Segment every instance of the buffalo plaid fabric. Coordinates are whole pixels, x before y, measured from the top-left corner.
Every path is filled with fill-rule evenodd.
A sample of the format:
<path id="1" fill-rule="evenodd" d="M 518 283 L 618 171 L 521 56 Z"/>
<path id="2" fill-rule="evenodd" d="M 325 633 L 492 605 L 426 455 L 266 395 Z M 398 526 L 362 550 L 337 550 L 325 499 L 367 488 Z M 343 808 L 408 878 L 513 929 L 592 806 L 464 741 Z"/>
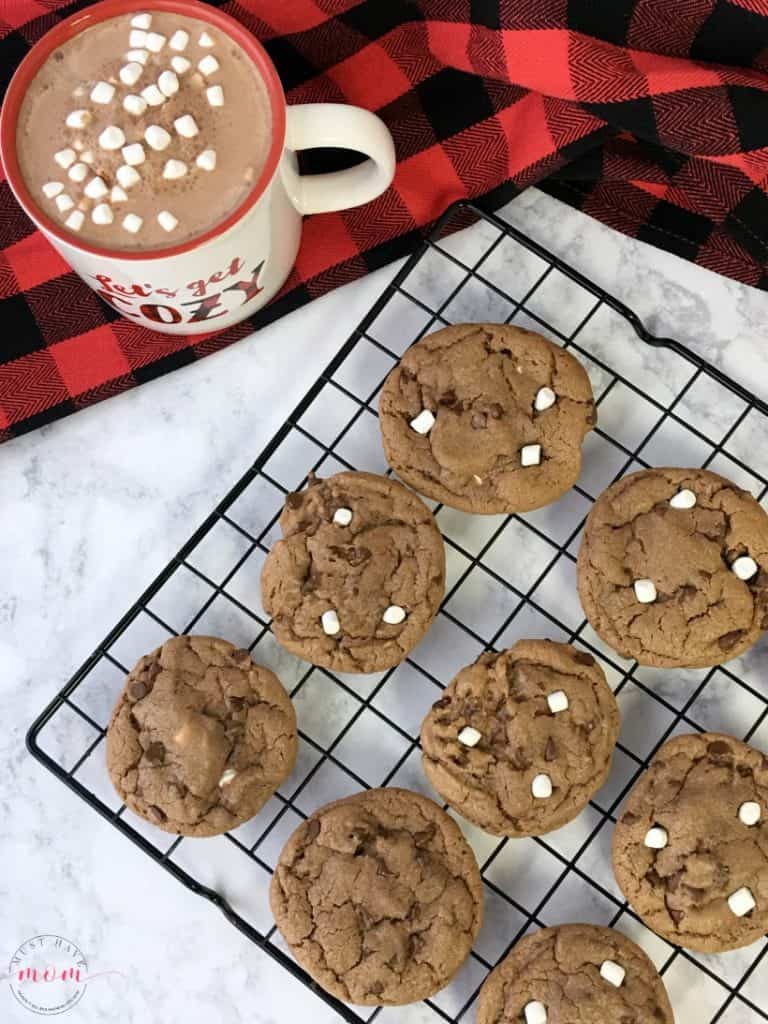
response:
<path id="1" fill-rule="evenodd" d="M 7 439 L 214 352 L 321 294 L 411 251 L 427 227 L 456 199 L 469 196 L 496 207 L 532 184 L 626 233 L 759 288 L 768 288 L 768 0 L 369 0 L 231 0 L 222 6 L 257 35 L 275 62 L 290 102 L 347 101 L 376 111 L 390 125 L 399 161 L 393 187 L 368 207 L 308 218 L 295 270 L 279 297 L 249 321 L 210 337 L 176 338 L 149 332 L 119 317 L 73 274 L 17 207 L 5 182 L 0 182 L 0 439 Z M 55 0 L 5 0 L 0 5 L 0 88 L 29 48 L 52 24 L 86 5 Z"/>

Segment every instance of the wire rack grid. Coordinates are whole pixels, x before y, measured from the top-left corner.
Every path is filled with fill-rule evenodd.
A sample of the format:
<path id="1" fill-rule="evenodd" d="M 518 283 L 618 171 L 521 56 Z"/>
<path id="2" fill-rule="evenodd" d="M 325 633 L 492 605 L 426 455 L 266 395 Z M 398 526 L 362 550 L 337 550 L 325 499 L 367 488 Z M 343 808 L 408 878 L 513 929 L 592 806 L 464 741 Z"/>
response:
<path id="1" fill-rule="evenodd" d="M 489 970 L 531 929 L 575 920 L 617 926 L 646 949 L 665 979 L 679 1024 L 757 1024 L 768 1019 L 768 942 L 764 939 L 745 950 L 721 956 L 698 955 L 672 947 L 645 928 L 625 902 L 612 877 L 610 835 L 625 797 L 661 742 L 680 732 L 719 728 L 768 750 L 768 687 L 759 670 L 766 644 L 719 668 L 668 673 L 623 660 L 597 637 L 585 620 L 576 594 L 575 565 L 580 535 L 591 504 L 604 487 L 629 472 L 652 465 L 706 466 L 732 479 L 767 504 L 768 453 L 759 443 L 768 422 L 767 406 L 674 340 L 652 336 L 629 309 L 502 220 L 464 202 L 451 208 L 400 272 L 259 458 L 33 724 L 27 738 L 30 752 L 79 796 L 191 890 L 213 902 L 235 926 L 337 1010 L 346 1022 L 471 1022 L 478 991 Z M 267 896 L 269 879 L 283 843 L 296 826 L 320 804 L 369 786 L 400 785 L 434 795 L 421 770 L 417 736 L 422 716 L 454 674 L 486 649 L 501 650 L 521 637 L 544 637 L 576 644 L 597 657 L 618 699 L 624 721 L 609 780 L 574 823 L 538 839 L 498 840 L 457 818 L 477 856 L 485 885 L 485 924 L 468 961 L 450 985 L 427 1002 L 404 1008 L 359 1008 L 342 1005 L 319 989 L 294 961 L 271 920 Z M 554 505 L 518 516 L 470 516 L 432 503 L 447 548 L 447 596 L 429 634 L 402 664 L 385 673 L 363 676 L 340 675 L 301 662 L 276 644 L 259 597 L 259 577 L 286 493 L 302 486 L 311 470 L 323 476 L 348 468 L 388 473 L 379 437 L 376 404 L 382 381 L 406 348 L 422 334 L 450 323 L 484 320 L 530 326 L 572 351 L 590 373 L 599 409 L 599 425 L 587 438 L 578 486 Z M 122 806 L 105 773 L 104 732 L 125 675 L 137 659 L 175 633 L 216 634 L 246 648 L 280 675 L 296 705 L 301 741 L 296 770 L 256 818 L 225 836 L 202 840 L 167 836 Z"/>

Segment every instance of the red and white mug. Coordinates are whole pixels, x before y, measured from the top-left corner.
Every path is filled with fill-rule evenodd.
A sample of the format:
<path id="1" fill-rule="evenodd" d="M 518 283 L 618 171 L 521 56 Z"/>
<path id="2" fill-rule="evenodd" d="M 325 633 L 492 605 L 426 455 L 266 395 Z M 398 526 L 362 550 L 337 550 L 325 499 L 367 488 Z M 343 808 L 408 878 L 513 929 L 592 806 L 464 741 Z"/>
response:
<path id="1" fill-rule="evenodd" d="M 191 0 L 106 0 L 66 19 L 43 36 L 24 59 L 10 82 L 0 117 L 0 153 L 10 187 L 27 215 L 88 285 L 125 316 L 152 329 L 172 334 L 194 334 L 219 330 L 243 320 L 267 303 L 283 285 L 295 261 L 301 234 L 302 216 L 359 206 L 380 195 L 391 184 L 395 168 L 394 144 L 387 128 L 377 116 L 361 107 L 330 103 L 287 105 L 277 71 L 263 47 L 247 29 L 223 12 Z M 268 90 L 272 122 L 272 142 L 262 174 L 244 201 L 225 220 L 187 243 L 145 253 L 105 249 L 77 240 L 46 215 L 31 196 L 22 177 L 16 151 L 16 124 L 23 95 L 37 71 L 58 46 L 92 25 L 112 17 L 145 10 L 165 11 L 187 15 L 208 23 L 232 37 L 252 59 Z M 351 169 L 306 177 L 298 174 L 296 152 L 313 147 L 337 147 L 360 152 L 369 158 Z"/>

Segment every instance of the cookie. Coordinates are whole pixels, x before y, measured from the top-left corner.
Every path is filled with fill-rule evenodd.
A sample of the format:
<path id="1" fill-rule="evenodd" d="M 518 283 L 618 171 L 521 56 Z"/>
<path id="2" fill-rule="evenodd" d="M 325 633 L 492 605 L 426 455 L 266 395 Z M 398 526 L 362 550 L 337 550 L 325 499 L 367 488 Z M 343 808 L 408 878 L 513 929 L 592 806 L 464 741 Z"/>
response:
<path id="1" fill-rule="evenodd" d="M 321 807 L 294 832 L 283 849 L 271 883 L 270 899 L 275 921 L 299 963 L 327 991 L 343 1001 L 361 1005 L 400 1005 L 426 998 L 445 986 L 467 958 L 482 923 L 482 883 L 473 853 L 453 820 L 428 798 L 401 788 L 368 790 Z"/>
<path id="2" fill-rule="evenodd" d="M 324 480 L 313 478 L 305 491 L 289 494 L 279 522 L 284 536 L 271 549 L 262 573 L 262 603 L 273 619 L 272 631 L 282 645 L 300 658 L 340 672 L 373 673 L 399 664 L 427 631 L 443 598 L 445 582 L 445 557 L 443 541 L 430 510 L 415 494 L 393 479 L 362 472 L 344 472 Z"/>
<path id="3" fill-rule="evenodd" d="M 637 472 L 616 482 L 600 495 L 588 518 L 578 559 L 578 591 L 586 615 L 595 631 L 621 655 L 650 667 L 706 667 L 720 664 L 745 652 L 768 626 L 768 515 L 750 494 L 724 478 L 702 469 L 659 468 Z"/>
<path id="4" fill-rule="evenodd" d="M 249 653 L 221 639 L 199 636 L 180 636 L 171 639 L 149 655 L 142 657 L 128 676 L 107 730 L 107 767 L 114 786 L 127 807 L 165 831 L 188 836 L 209 836 L 226 832 L 254 816 L 293 769 L 297 751 L 296 719 L 292 703 L 276 675 L 253 662 Z"/>
<path id="5" fill-rule="evenodd" d="M 750 944 L 768 932 L 768 757 L 735 738 L 715 732 L 677 736 L 663 745 L 631 792 L 613 834 L 613 862 L 616 879 L 624 895 L 647 926 L 672 943 L 704 953 L 722 952 Z"/>
<path id="6" fill-rule="evenodd" d="M 431 498 L 467 512 L 484 514 L 524 512 L 553 502 L 574 485 L 580 473 L 582 440 L 596 423 L 596 411 L 588 373 L 571 354 L 536 333 L 506 324 L 458 324 L 430 334 L 411 347 L 386 379 L 379 401 L 380 421 L 385 453 L 389 464 L 405 482 Z"/>
<path id="7" fill-rule="evenodd" d="M 476 663 L 461 670 L 426 716 L 420 729 L 424 771 L 435 789 L 457 812 L 493 835 L 518 836 L 542 835 L 569 822 L 583 809 L 608 776 L 620 725 L 619 708 L 599 666 L 591 655 L 564 644 L 543 640 L 522 640 L 500 654 L 483 654 Z"/>
<path id="8" fill-rule="evenodd" d="M 587 924 L 567 924 L 540 930 L 522 939 L 485 981 L 479 995 L 477 1024 L 605 1024 L 674 1024 L 674 1016 L 664 985 L 651 960 L 640 947 L 616 930 Z"/>

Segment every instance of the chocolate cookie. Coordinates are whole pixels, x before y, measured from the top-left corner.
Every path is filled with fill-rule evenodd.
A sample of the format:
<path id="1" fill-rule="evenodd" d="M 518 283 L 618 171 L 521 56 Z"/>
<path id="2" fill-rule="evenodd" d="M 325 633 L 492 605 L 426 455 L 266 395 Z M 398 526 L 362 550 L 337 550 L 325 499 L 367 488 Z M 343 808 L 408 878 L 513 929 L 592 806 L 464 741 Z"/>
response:
<path id="1" fill-rule="evenodd" d="M 622 656 L 636 659 L 640 664 L 661 667 L 702 667 L 718 665 L 745 652 L 768 626 L 768 515 L 750 494 L 714 473 L 698 469 L 661 468 L 641 471 L 622 478 L 601 494 L 588 518 L 578 560 L 578 590 L 584 610 L 594 630 Z"/>
<path id="2" fill-rule="evenodd" d="M 312 479 L 306 491 L 289 494 L 280 521 L 284 538 L 273 545 L 262 572 L 263 607 L 273 616 L 272 631 L 283 646 L 303 659 L 341 672 L 368 673 L 387 669 L 401 662 L 428 630 L 444 594 L 445 560 L 443 541 L 429 508 L 414 494 L 395 480 L 362 472 L 344 472 L 324 480 Z"/>
<path id="3" fill-rule="evenodd" d="M 663 982 L 650 959 L 640 947 L 616 930 L 585 924 L 568 924 L 541 930 L 522 939 L 485 981 L 479 996 L 477 1024 L 584 1024 L 674 1024 L 674 1016 Z"/>
<path id="4" fill-rule="evenodd" d="M 701 952 L 721 952 L 751 944 L 768 931 L 768 757 L 736 739 L 716 732 L 678 736 L 663 745 L 630 794 L 613 836 L 613 862 L 616 879 L 626 898 L 647 926 L 672 943 Z"/>
<path id="5" fill-rule="evenodd" d="M 389 788 L 364 791 L 319 809 L 295 831 L 283 849 L 271 883 L 271 904 L 277 925 L 298 961 L 324 989 L 346 1002 L 362 1005 L 399 1005 L 426 998 L 445 986 L 467 958 L 482 923 L 482 885 L 475 857 L 454 821 L 427 797 L 401 789 Z"/>
<path id="6" fill-rule="evenodd" d="M 559 828 L 578 814 L 607 779 L 620 725 L 619 707 L 595 658 L 570 646 L 545 640 L 522 640 L 500 654 L 483 654 L 476 663 L 460 671 L 424 719 L 421 732 L 424 772 L 441 797 L 466 818 L 494 835 L 519 836 L 539 835 Z"/>
<path id="7" fill-rule="evenodd" d="M 582 440 L 597 421 L 590 380 L 581 364 L 571 354 L 534 332 L 505 324 L 458 324 L 430 334 L 411 347 L 388 376 L 380 396 L 380 418 L 385 454 L 391 466 L 404 481 L 429 497 L 471 513 L 513 513 L 537 508 L 555 501 L 575 483 L 580 473 Z"/>
<path id="8" fill-rule="evenodd" d="M 165 831 L 190 836 L 209 836 L 225 832 L 253 817 L 293 769 L 297 751 L 296 719 L 292 704 L 278 678 L 269 670 L 253 663 L 249 653 L 225 641 L 209 637 L 179 635 L 139 661 L 129 675 L 112 716 L 107 733 L 107 767 L 120 797 L 132 810 Z"/>

